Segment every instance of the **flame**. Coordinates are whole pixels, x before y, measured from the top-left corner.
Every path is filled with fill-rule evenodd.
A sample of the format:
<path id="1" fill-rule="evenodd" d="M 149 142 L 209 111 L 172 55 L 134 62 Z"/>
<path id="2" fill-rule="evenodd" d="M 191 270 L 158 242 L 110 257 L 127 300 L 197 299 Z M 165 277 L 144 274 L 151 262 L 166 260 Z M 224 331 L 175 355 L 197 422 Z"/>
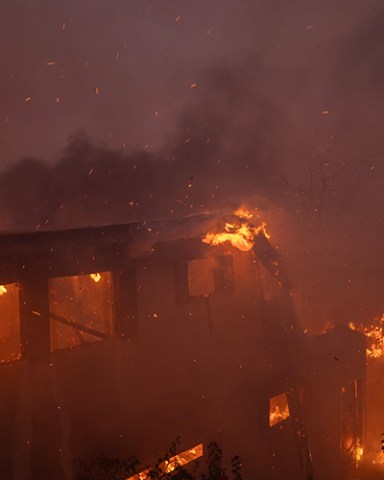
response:
<path id="1" fill-rule="evenodd" d="M 369 340 L 369 344 L 366 349 L 367 357 L 371 359 L 375 359 L 380 358 L 384 356 L 384 314 L 383 314 L 379 320 L 377 324 L 373 324 L 367 327 L 362 325 L 357 326 L 352 322 L 349 323 L 349 327 L 353 330 L 357 330 L 364 334 Z"/>
<path id="2" fill-rule="evenodd" d="M 289 408 L 287 404 L 284 408 L 280 408 L 277 404 L 271 411 L 270 409 L 269 420 L 269 425 L 272 426 L 287 419 L 290 415 Z"/>
<path id="3" fill-rule="evenodd" d="M 269 423 L 270 427 L 274 426 L 274 425 L 287 419 L 290 415 L 289 407 L 288 402 L 288 398 L 286 393 L 282 393 L 270 399 L 269 404 Z"/>
<path id="4" fill-rule="evenodd" d="M 3 294 L 7 293 L 8 290 L 7 289 L 4 285 L 0 285 L 0 296 L 5 295 Z"/>
<path id="5" fill-rule="evenodd" d="M 90 273 L 90 278 L 96 283 L 100 282 L 102 277 L 100 273 L 92 273 L 91 275 Z"/>
<path id="6" fill-rule="evenodd" d="M 125 480 L 147 480 L 151 477 L 150 476 L 151 469 L 147 469 L 140 472 L 138 473 L 133 476 L 132 476 Z"/>
<path id="7" fill-rule="evenodd" d="M 254 227 L 249 221 L 254 215 L 245 210 L 236 210 L 235 215 L 243 220 L 239 224 L 227 222 L 224 228 L 224 232 L 217 233 L 211 232 L 207 233 L 201 241 L 212 246 L 217 246 L 228 242 L 234 247 L 244 252 L 250 251 L 253 247 L 255 243 L 255 237 L 262 233 L 266 238 L 270 238 L 270 236 L 266 229 L 266 223 L 262 222 L 260 226 Z"/>
<path id="8" fill-rule="evenodd" d="M 241 208 L 238 208 L 234 213 L 234 215 L 238 216 L 240 218 L 250 220 L 252 219 L 254 215 L 250 212 Z"/>
<path id="9" fill-rule="evenodd" d="M 362 445 L 361 440 L 358 438 L 357 438 L 354 449 L 354 456 L 356 469 L 357 467 L 358 469 L 358 465 L 361 460 L 363 456 L 364 451 Z"/>
<path id="10" fill-rule="evenodd" d="M 204 452 L 203 444 L 199 444 L 194 447 L 170 458 L 161 463 L 158 467 L 161 472 L 166 476 L 171 473 L 178 468 L 188 464 L 193 461 L 203 456 Z M 154 478 L 151 474 L 151 469 L 149 468 L 130 477 L 125 480 L 150 480 L 150 478 Z"/>
<path id="11" fill-rule="evenodd" d="M 164 469 L 165 473 L 169 473 L 173 471 L 177 468 L 186 465 L 192 461 L 203 456 L 203 445 L 199 444 L 194 447 L 179 454 L 170 458 L 164 465 Z"/>

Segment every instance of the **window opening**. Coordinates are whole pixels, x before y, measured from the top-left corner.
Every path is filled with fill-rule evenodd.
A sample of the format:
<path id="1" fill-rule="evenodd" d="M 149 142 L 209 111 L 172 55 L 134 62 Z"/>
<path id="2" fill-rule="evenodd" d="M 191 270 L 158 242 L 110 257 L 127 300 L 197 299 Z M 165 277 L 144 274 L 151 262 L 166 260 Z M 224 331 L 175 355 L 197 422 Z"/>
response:
<path id="1" fill-rule="evenodd" d="M 19 286 L 15 283 L 0 285 L 0 363 L 4 363 L 16 360 L 21 358 L 20 322 L 19 313 Z"/>
<path id="2" fill-rule="evenodd" d="M 285 420 L 291 415 L 289 410 L 287 394 L 283 393 L 270 399 L 269 404 L 269 426 L 271 427 Z"/>
<path id="3" fill-rule="evenodd" d="M 213 270 L 215 262 L 213 258 L 205 258 L 203 259 L 196 259 L 188 261 L 188 283 L 189 295 L 193 297 L 198 296 L 208 296 L 215 291 L 214 274 Z"/>
<path id="4" fill-rule="evenodd" d="M 96 272 L 84 275 L 50 278 L 49 283 L 49 303 L 51 326 L 51 351 L 75 347 L 83 343 L 89 343 L 96 342 L 113 334 L 114 295 L 113 290 L 113 280 L 111 272 Z"/>

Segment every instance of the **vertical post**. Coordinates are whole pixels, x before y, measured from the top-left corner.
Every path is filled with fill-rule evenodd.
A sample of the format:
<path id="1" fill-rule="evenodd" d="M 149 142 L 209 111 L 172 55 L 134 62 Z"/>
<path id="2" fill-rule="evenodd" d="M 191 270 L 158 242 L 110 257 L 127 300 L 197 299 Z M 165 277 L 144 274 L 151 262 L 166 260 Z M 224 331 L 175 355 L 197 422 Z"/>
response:
<path id="1" fill-rule="evenodd" d="M 179 261 L 175 263 L 175 286 L 176 304 L 183 305 L 187 303 L 190 299 L 188 283 L 188 264 L 187 260 L 182 260 L 184 261 Z"/>
<path id="2" fill-rule="evenodd" d="M 44 257 L 39 256 L 35 258 L 28 258 L 24 268 L 24 273 L 20 283 L 20 318 L 22 355 L 31 365 L 29 370 L 31 389 L 30 407 L 31 415 L 30 452 L 30 459 L 28 479 L 53 478 L 57 480 L 64 480 L 65 476 L 63 470 L 61 456 L 61 438 L 62 434 L 59 417 L 61 406 L 56 399 L 52 388 L 51 377 L 53 373 L 51 369 L 49 299 L 47 262 Z"/>
<path id="3" fill-rule="evenodd" d="M 27 266 L 24 277 L 20 283 L 20 320 L 22 352 L 22 356 L 33 361 L 47 358 L 50 354 L 50 327 L 49 308 L 48 285 L 48 280 L 43 268 L 38 268 L 35 266 Z"/>
<path id="4" fill-rule="evenodd" d="M 137 334 L 137 287 L 136 270 L 135 265 L 129 265 L 118 273 L 115 283 L 117 308 L 116 307 L 117 332 L 128 339 L 134 338 Z"/>

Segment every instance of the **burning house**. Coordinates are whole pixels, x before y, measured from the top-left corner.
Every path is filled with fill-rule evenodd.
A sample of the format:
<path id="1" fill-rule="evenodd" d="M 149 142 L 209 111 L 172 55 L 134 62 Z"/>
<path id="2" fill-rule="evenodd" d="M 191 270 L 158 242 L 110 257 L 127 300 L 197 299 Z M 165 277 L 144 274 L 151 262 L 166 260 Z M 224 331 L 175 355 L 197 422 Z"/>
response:
<path id="1" fill-rule="evenodd" d="M 189 452 L 188 462 L 204 456 L 209 441 L 217 441 L 227 456 L 238 454 L 242 459 L 243 479 L 345 479 L 361 458 L 364 436 L 365 336 L 348 328 L 338 327 L 314 338 L 304 335 L 295 313 L 289 277 L 276 250 L 268 240 L 265 227 L 256 227 L 240 216 L 223 219 L 212 216 L 199 216 L 177 221 L 142 223 L 0 235 L 0 308 L 2 320 L 0 328 L 0 370 L 2 393 L 0 400 L 1 432 L 0 468 L 3 479 L 74 479 L 73 461 L 101 454 L 122 458 L 132 454 L 142 461 L 142 471 L 177 438 L 181 437 L 180 452 Z"/>

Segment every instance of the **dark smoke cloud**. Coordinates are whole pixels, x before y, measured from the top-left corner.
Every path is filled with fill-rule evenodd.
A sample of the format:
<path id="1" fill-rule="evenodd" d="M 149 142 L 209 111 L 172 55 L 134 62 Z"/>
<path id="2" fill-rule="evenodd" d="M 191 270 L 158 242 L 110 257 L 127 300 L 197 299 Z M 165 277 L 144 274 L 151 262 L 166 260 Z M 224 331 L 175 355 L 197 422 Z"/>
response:
<path id="1" fill-rule="evenodd" d="M 349 0 L 347 8 L 343 0 L 297 0 L 290 2 L 279 0 L 158 0 L 117 0 L 113 3 L 102 0 L 67 1 L 53 0 L 14 1 L 4 0 L 0 8 L 0 38 L 4 47 L 0 60 L 1 73 L 0 84 L 1 103 L 0 110 L 0 159 L 2 164 L 12 163 L 21 156 L 30 155 L 47 158 L 62 147 L 68 134 L 78 128 L 84 128 L 94 138 L 105 141 L 117 149 L 124 144 L 141 148 L 147 144 L 156 149 L 163 143 L 164 136 L 173 130 L 175 120 L 196 91 L 189 88 L 200 71 L 215 63 L 217 57 L 231 61 L 248 50 L 259 57 L 272 68 L 284 67 L 285 71 L 280 80 L 263 83 L 263 88 L 281 105 L 295 113 L 304 102 L 316 109 L 322 105 L 322 94 L 307 86 L 299 99 L 296 94 L 305 82 L 328 75 L 320 54 L 347 36 L 357 23 L 374 15 L 369 12 L 379 1 Z M 294 120 L 307 122 L 301 111 Z"/>
<path id="2" fill-rule="evenodd" d="M 37 230 L 60 227 L 108 224 L 154 219 L 174 219 L 206 212 L 229 212 L 241 205 L 258 210 L 272 234 L 272 242 L 283 256 L 292 281 L 294 299 L 303 325 L 311 332 L 322 332 L 326 326 L 352 321 L 367 323 L 384 312 L 384 203 L 383 199 L 384 15 L 383 0 L 65 0 L 1 0 L 0 11 L 0 168 L 0 230 Z M 380 429 L 382 411 L 376 390 L 381 381 L 380 372 L 369 378 L 367 398 L 371 407 L 370 417 Z M 201 228 L 201 217 L 179 223 L 170 236 Z M 140 253 L 152 244 L 152 237 L 142 235 L 133 253 Z M 377 431 L 368 420 L 370 436 Z"/>
<path id="3" fill-rule="evenodd" d="M 203 86 L 197 94 L 198 100 L 180 117 L 178 130 L 169 139 L 165 148 L 156 154 L 144 150 L 128 153 L 111 149 L 93 142 L 84 131 L 73 134 L 60 159 L 55 163 L 47 163 L 34 159 L 25 159 L 4 171 L 0 178 L 0 197 L 4 212 L 2 228 L 41 228 L 48 225 L 104 224 L 152 218 L 169 218 L 237 206 L 256 195 L 270 198 L 277 187 L 276 174 L 283 156 L 287 153 L 288 133 L 293 131 L 289 117 L 258 91 L 257 84 L 260 76 L 265 75 L 264 68 L 255 58 L 248 58 L 231 66 L 222 63 L 199 75 Z"/>
<path id="4" fill-rule="evenodd" d="M 10 164 L 0 175 L 0 226 L 4 229 L 38 229 L 54 226 L 106 224 L 153 218 L 173 218 L 210 211 L 229 210 L 243 204 L 261 209 L 293 275 L 298 303 L 306 324 L 322 326 L 326 323 L 369 318 L 380 311 L 384 252 L 381 245 L 383 229 L 382 206 L 382 94 L 383 12 L 379 2 L 343 1 L 281 1 L 117 2 L 107 10 L 105 2 L 52 2 L 7 3 L 4 9 L 25 34 L 16 36 L 10 21 L 2 31 L 9 44 L 0 87 L 4 95 L 4 141 L 1 146 L 4 163 Z M 71 136 L 62 154 L 54 154 L 66 135 L 78 127 L 84 128 Z M 27 152 L 34 156 L 15 163 L 15 156 Z M 46 66 L 48 60 L 54 60 L 56 65 Z"/>

